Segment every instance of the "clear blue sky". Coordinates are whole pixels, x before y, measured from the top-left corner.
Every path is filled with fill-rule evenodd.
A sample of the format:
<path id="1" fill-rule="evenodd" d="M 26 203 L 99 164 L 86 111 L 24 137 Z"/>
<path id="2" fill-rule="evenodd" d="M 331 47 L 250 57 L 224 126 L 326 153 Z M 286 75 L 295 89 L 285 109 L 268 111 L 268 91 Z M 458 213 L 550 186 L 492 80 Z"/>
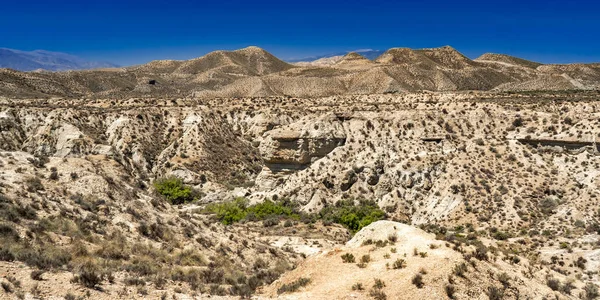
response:
<path id="1" fill-rule="evenodd" d="M 88 0 L 2 0 L 0 7 L 0 47 L 28 50 L 40 49 L 70 53 L 90 59 L 109 61 L 124 65 L 143 63 L 155 59 L 190 59 L 218 49 L 235 49 L 251 45 L 259 46 L 284 59 L 365 48 L 380 49 L 395 47 L 423 48 L 450 45 L 472 58 L 486 52 L 504 53 L 548 63 L 581 62 L 600 62 L 600 1 L 585 0 L 557 1 L 552 0 L 458 1 L 441 0 L 419 1 L 357 1 L 353 0 L 259 1 L 219 0 L 209 1 L 175 0 L 168 1 L 148 0 L 140 1 Z"/>

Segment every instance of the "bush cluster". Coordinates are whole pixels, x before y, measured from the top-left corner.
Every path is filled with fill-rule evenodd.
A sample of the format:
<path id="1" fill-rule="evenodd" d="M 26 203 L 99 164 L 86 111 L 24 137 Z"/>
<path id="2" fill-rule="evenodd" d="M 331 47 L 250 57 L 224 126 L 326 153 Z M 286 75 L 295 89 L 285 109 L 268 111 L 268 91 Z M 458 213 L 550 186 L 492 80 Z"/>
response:
<path id="1" fill-rule="evenodd" d="M 319 213 L 320 218 L 326 222 L 328 221 L 344 225 L 354 233 L 374 222 L 385 218 L 385 212 L 380 209 L 374 201 L 362 200 L 359 201 L 358 205 L 352 200 L 343 200 L 337 202 L 334 206 L 324 207 Z"/>
<path id="2" fill-rule="evenodd" d="M 218 220 L 224 224 L 228 225 L 242 221 L 269 221 L 268 224 L 277 224 L 278 219 L 290 219 L 310 221 L 322 220 L 325 223 L 337 223 L 344 226 L 354 233 L 375 221 L 380 220 L 385 218 L 385 212 L 380 209 L 374 201 L 370 201 L 362 200 L 356 203 L 352 200 L 345 200 L 337 202 L 334 206 L 325 207 L 318 214 L 308 214 L 300 212 L 298 205 L 293 203 L 287 199 L 278 200 L 278 201 L 267 200 L 261 203 L 249 205 L 248 200 L 244 198 L 237 198 L 233 201 L 218 203 L 214 203 L 206 206 L 203 212 L 215 214 Z"/>
<path id="3" fill-rule="evenodd" d="M 184 184 L 182 180 L 178 178 L 174 177 L 168 177 L 166 178 L 157 179 L 153 184 L 154 188 L 159 194 L 163 196 L 172 204 L 176 205 L 185 203 L 193 201 L 195 194 L 193 190 L 190 186 Z"/>
<path id="4" fill-rule="evenodd" d="M 248 200 L 244 198 L 236 198 L 234 201 L 210 204 L 205 209 L 206 212 L 215 214 L 218 220 L 224 224 L 229 225 L 243 220 L 254 221 L 267 220 L 277 218 L 285 218 L 298 219 L 300 216 L 294 205 L 290 202 L 286 200 L 282 200 L 276 202 L 269 200 L 253 205 L 249 205 Z"/>

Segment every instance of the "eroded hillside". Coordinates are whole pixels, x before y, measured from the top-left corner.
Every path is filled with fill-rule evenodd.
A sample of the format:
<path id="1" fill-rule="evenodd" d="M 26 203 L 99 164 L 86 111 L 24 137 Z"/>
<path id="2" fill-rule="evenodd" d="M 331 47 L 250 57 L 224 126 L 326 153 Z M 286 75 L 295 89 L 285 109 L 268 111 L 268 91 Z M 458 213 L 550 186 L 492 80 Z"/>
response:
<path id="1" fill-rule="evenodd" d="M 532 298 L 553 295 L 568 298 L 587 294 L 586 284 L 598 283 L 600 217 L 598 180 L 599 96 L 596 92 L 564 93 L 466 93 L 388 94 L 310 98 L 280 97 L 233 98 L 175 98 L 0 100 L 0 178 L 3 209 L 3 239 L 15 239 L 3 258 L 2 270 L 21 281 L 21 293 L 30 293 L 36 284 L 42 294 L 64 296 L 65 291 L 52 290 L 50 282 L 78 276 L 91 265 L 112 275 L 99 278 L 104 292 L 91 290 L 93 297 L 159 297 L 163 295 L 242 295 L 261 292 L 264 297 L 277 295 L 282 283 L 289 283 L 304 276 L 312 264 L 328 264 L 325 251 L 333 251 L 336 266 L 344 251 L 355 252 L 357 258 L 371 252 L 369 243 L 342 246 L 351 233 L 338 225 L 313 220 L 268 224 L 253 221 L 224 226 L 203 210 L 205 204 L 231 201 L 237 197 L 247 198 L 250 204 L 283 198 L 297 204 L 299 212 L 312 215 L 343 200 L 372 199 L 385 213 L 387 219 L 423 228 L 432 234 L 414 242 L 420 250 L 435 244 L 423 258 L 407 259 L 410 272 L 381 275 L 379 279 L 406 278 L 406 288 L 419 265 L 429 266 L 430 277 L 424 274 L 426 288 L 434 279 L 435 295 L 444 295 L 449 283 L 460 300 L 503 292 L 506 298 L 517 298 L 533 285 Z M 374 248 L 377 263 L 364 269 L 352 265 L 353 279 L 372 286 L 371 275 L 382 272 L 398 258 L 390 249 L 412 256 L 412 246 L 400 238 Z M 196 190 L 195 202 L 172 206 L 154 192 L 152 181 L 174 175 Z M 13 255 L 30 245 L 40 253 L 47 244 L 57 248 L 50 263 Z M 323 274 L 313 276 L 297 296 L 306 299 L 328 289 Z M 434 53 L 421 53 L 433 62 L 467 69 L 471 63 L 458 56 L 449 61 Z M 338 299 L 353 293 L 368 297 L 369 291 L 352 290 L 350 283 L 334 290 Z M 46 282 L 27 278 L 32 268 L 48 267 Z M 391 298 L 402 298 L 405 288 L 376 288 Z M 66 290 L 75 294 L 87 293 L 76 280 Z M 568 291 L 548 286 L 549 278 L 567 286 Z M 258 73 L 281 65 L 252 65 Z M 242 64 L 241 57 L 222 55 L 220 59 Z M 445 259 L 450 259 L 447 269 L 430 270 Z M 418 288 L 405 299 L 425 293 Z M 466 270 L 454 270 L 464 262 Z M 143 282 L 132 282 L 133 277 L 143 278 Z"/>

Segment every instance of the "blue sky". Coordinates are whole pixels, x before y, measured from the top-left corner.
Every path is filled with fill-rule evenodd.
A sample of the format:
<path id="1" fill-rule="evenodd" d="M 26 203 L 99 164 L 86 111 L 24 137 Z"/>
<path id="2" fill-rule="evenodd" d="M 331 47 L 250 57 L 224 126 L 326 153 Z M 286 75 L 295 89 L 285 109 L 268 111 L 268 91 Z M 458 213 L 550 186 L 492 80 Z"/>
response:
<path id="1" fill-rule="evenodd" d="M 164 1 L 152 0 L 136 1 L 29 0 L 2 0 L 0 7 L 0 47 L 28 50 L 41 49 L 71 53 L 89 59 L 109 61 L 124 65 L 143 63 L 155 59 L 187 59 L 200 56 L 213 50 L 241 48 L 250 45 L 262 47 L 281 58 L 286 59 L 358 49 L 387 49 L 393 47 L 423 48 L 450 45 L 473 59 L 485 52 L 504 53 L 548 63 L 585 62 L 600 62 L 600 1 L 582 0 L 560 1 L 549 0 L 517 1 L 512 0 L 500 1 L 357 1 L 353 0 L 337 1 L 250 1 L 228 0 L 206 1 L 180 0 Z"/>

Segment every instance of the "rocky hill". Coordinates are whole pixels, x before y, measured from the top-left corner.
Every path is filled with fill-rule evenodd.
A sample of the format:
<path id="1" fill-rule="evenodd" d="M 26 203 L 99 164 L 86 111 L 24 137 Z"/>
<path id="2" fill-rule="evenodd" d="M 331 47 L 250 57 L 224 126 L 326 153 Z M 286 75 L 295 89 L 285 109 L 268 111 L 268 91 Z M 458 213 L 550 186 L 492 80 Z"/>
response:
<path id="1" fill-rule="evenodd" d="M 527 67 L 533 69 L 535 69 L 543 64 L 526 60 L 520 58 L 514 57 L 507 55 L 490 53 L 486 53 L 474 60 L 480 62 L 490 62 L 507 65 L 508 66 L 514 66 Z"/>
<path id="2" fill-rule="evenodd" d="M 500 92 L 419 93 L 302 97 L 0 98 L 0 298 L 64 297 L 70 300 L 87 294 L 90 298 L 282 297 L 287 299 L 595 299 L 600 282 L 600 211 L 596 199 L 600 196 L 597 91 L 501 93 Z M 350 66 L 330 69 L 294 68 L 255 48 L 230 53 L 218 53 L 190 62 L 165 61 L 120 71 L 121 81 L 96 71 L 65 73 L 63 76 L 82 76 L 77 89 L 97 89 L 96 97 L 106 88 L 139 79 L 130 74 L 189 74 L 198 79 L 212 79 L 202 71 L 208 65 L 214 80 L 264 80 L 260 93 L 283 90 L 300 84 L 294 77 L 350 73 L 365 60 L 355 55 L 347 57 Z M 481 62 L 470 61 L 451 48 L 415 51 L 403 49 L 391 50 L 380 59 L 395 67 L 368 67 L 367 73 L 386 84 L 396 84 L 385 71 L 420 71 L 458 81 L 466 74 L 477 74 Z M 57 77 L 30 77 L 32 87 L 52 86 Z M 368 77 L 351 79 L 354 85 L 369 88 Z M 272 90 L 279 77 L 291 77 L 280 90 Z M 151 88 L 164 92 L 160 78 Z M 446 69 L 464 70 L 450 75 Z M 564 71 L 583 70 L 582 65 Z"/>
<path id="3" fill-rule="evenodd" d="M 355 53 L 328 59 L 326 63 L 300 66 L 289 64 L 278 59 L 264 50 L 254 47 L 233 51 L 216 51 L 199 58 L 187 61 L 158 61 L 128 68 L 50 73 L 25 73 L 0 68 L 0 95 L 15 97 L 83 97 L 100 98 L 109 96 L 118 98 L 135 97 L 196 97 L 200 98 L 223 97 L 287 96 L 298 97 L 321 97 L 337 95 L 360 95 L 422 91 L 454 91 L 477 90 L 490 91 L 557 90 L 589 90 L 598 89 L 600 80 L 600 69 L 599 64 L 543 65 L 503 55 L 487 54 L 475 60 L 469 59 L 453 48 L 448 46 L 434 49 L 420 49 L 396 48 L 388 50 L 375 60 L 358 59 Z"/>

